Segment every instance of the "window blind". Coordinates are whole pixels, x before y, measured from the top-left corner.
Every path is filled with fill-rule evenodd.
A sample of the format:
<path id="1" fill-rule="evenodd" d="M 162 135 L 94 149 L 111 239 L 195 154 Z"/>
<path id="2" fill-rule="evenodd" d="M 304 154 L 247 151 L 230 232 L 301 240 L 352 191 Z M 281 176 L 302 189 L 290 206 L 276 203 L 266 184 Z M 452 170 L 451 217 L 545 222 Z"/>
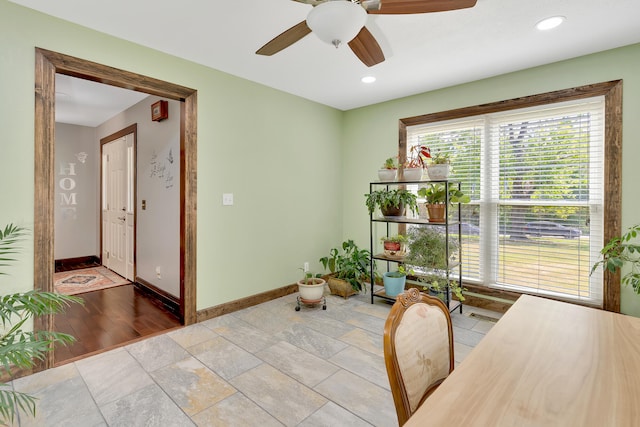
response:
<path id="1" fill-rule="evenodd" d="M 433 151 L 449 152 L 453 166 L 450 180 L 461 180 L 463 191 L 471 197 L 471 203 L 462 206 L 462 248 L 463 276 L 466 281 L 522 292 L 545 295 L 597 305 L 602 303 L 602 277 L 600 271 L 590 276 L 590 266 L 596 262 L 603 240 L 604 101 L 602 97 L 565 103 L 561 103 L 439 123 L 407 127 L 407 147 L 423 143 Z"/>

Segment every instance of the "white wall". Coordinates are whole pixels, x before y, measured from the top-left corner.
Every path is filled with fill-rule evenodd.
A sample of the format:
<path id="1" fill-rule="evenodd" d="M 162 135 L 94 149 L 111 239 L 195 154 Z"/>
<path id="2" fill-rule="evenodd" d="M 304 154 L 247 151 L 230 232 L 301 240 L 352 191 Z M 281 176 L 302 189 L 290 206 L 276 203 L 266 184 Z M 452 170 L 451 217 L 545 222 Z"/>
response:
<path id="1" fill-rule="evenodd" d="M 99 126 L 96 130 L 98 140 L 117 132 L 135 123 L 137 124 L 137 171 L 136 276 L 176 297 L 180 296 L 179 283 L 180 218 L 180 102 L 169 100 L 169 118 L 160 122 L 151 121 L 151 105 L 162 98 L 150 96 Z M 142 209 L 142 200 L 146 201 L 146 210 Z"/>
<path id="2" fill-rule="evenodd" d="M 56 142 L 55 147 L 56 184 L 55 191 L 55 222 L 54 255 L 56 260 L 79 257 L 99 256 L 99 145 L 96 141 L 95 128 L 56 123 L 55 138 Z"/>

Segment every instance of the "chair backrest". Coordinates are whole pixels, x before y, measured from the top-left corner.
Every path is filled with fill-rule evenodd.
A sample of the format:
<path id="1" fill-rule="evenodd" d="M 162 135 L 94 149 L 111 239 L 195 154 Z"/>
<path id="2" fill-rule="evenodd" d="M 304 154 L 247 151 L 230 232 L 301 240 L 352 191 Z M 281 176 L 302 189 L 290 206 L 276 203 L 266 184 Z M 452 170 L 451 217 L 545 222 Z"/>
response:
<path id="1" fill-rule="evenodd" d="M 387 372 L 400 427 L 402 426 L 424 401 L 450 373 L 454 368 L 453 334 L 451 318 L 446 306 L 441 300 L 421 293 L 414 287 L 398 296 L 385 323 L 384 334 L 384 355 Z"/>

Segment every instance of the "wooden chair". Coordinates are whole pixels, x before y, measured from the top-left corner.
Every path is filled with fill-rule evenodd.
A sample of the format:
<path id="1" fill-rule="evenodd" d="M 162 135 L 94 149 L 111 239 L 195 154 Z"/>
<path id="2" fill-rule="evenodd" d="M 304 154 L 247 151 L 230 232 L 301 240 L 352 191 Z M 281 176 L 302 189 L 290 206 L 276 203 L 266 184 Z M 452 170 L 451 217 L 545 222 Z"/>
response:
<path id="1" fill-rule="evenodd" d="M 421 293 L 414 287 L 398 296 L 385 323 L 384 334 L 384 353 L 385 363 L 399 423 L 401 427 L 426 399 L 454 369 L 454 356 L 452 323 L 450 315 L 444 303 L 438 299 Z"/>

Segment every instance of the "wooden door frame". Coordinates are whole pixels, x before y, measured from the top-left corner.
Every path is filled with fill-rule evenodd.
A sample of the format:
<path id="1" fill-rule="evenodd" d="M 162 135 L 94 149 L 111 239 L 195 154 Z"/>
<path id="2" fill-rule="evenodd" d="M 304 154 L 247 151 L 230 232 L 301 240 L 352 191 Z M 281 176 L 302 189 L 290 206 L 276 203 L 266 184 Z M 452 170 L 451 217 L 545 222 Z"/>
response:
<path id="1" fill-rule="evenodd" d="M 34 197 L 34 288 L 53 292 L 54 272 L 54 201 L 55 170 L 54 163 L 55 139 L 55 74 L 59 73 L 176 100 L 181 101 L 180 141 L 180 312 L 184 325 L 196 323 L 196 228 L 197 142 L 197 91 L 192 89 L 63 54 L 35 47 L 35 108 Z M 34 322 L 34 330 L 52 331 L 53 325 L 53 315 L 37 317 Z M 53 352 L 49 352 L 41 368 L 46 369 L 52 367 L 54 358 Z"/>

